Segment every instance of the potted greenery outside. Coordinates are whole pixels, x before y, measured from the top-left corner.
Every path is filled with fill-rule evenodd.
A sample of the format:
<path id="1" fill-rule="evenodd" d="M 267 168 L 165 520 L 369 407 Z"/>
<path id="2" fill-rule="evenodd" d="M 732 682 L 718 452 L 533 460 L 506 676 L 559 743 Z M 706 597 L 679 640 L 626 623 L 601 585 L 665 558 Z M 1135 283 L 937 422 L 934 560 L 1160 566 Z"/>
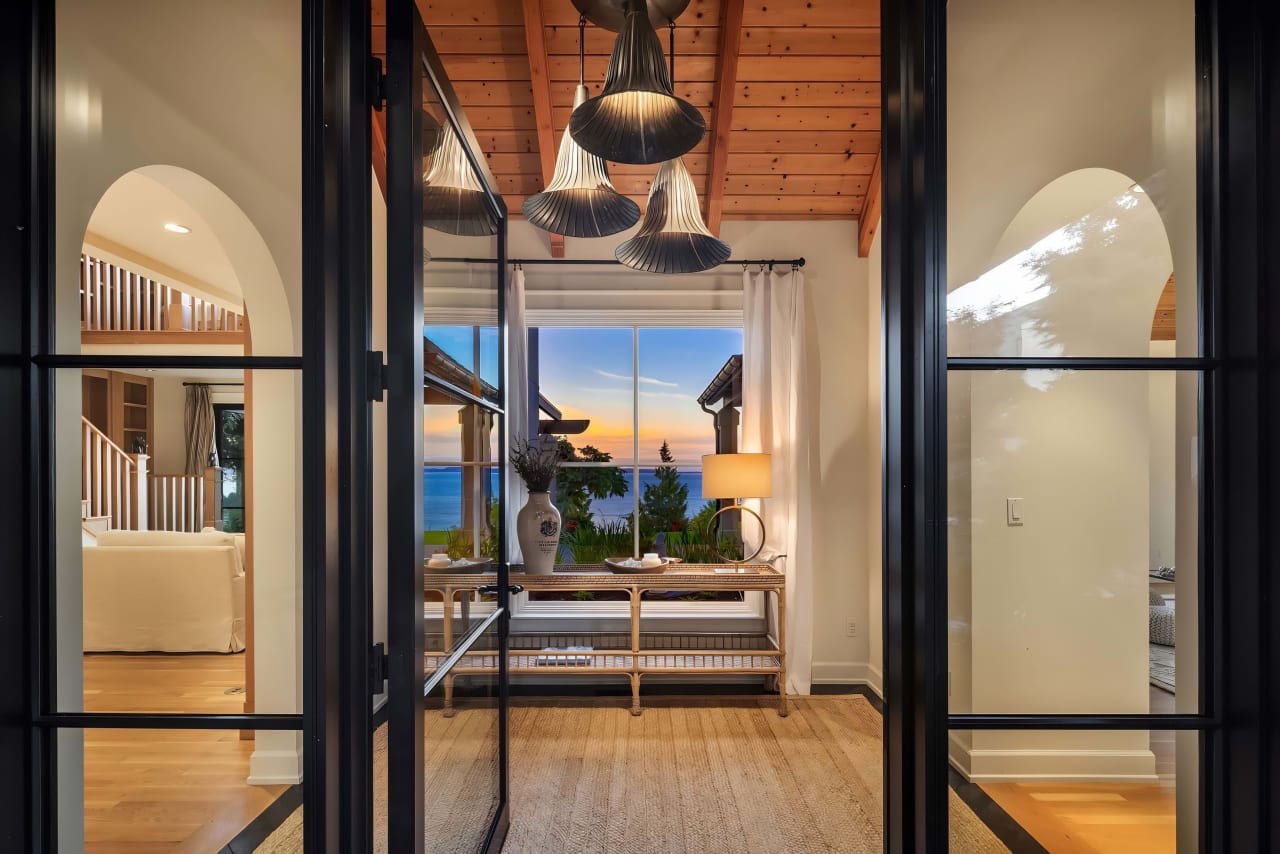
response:
<path id="1" fill-rule="evenodd" d="M 510 461 L 530 493 L 528 501 L 518 514 L 516 521 L 517 537 L 523 556 L 525 572 L 532 574 L 549 574 L 553 571 L 558 550 L 561 530 L 561 514 L 551 501 L 550 490 L 560 466 L 559 450 L 556 442 L 532 442 L 527 439 L 518 439 L 513 442 Z"/>

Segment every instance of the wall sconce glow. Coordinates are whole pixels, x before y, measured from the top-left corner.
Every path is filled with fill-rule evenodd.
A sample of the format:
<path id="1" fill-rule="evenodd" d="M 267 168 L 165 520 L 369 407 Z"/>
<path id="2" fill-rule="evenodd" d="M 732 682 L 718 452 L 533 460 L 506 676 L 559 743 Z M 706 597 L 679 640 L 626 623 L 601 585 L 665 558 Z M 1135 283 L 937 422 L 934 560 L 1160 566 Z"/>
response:
<path id="1" fill-rule="evenodd" d="M 165 223 L 163 227 L 166 231 L 178 234 L 188 234 L 192 231 L 189 227 L 176 223 Z"/>

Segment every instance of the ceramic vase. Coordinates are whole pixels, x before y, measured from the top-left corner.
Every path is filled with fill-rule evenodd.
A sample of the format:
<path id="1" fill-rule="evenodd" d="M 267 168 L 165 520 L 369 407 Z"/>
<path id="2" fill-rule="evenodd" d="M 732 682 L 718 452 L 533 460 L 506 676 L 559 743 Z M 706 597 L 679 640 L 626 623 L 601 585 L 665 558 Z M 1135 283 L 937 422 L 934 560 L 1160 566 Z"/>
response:
<path id="1" fill-rule="evenodd" d="M 548 492 L 532 492 L 525 506 L 518 513 L 516 522 L 517 536 L 523 556 L 525 572 L 531 574 L 549 574 L 553 571 L 557 556 L 561 529 L 561 515 L 552 502 Z"/>

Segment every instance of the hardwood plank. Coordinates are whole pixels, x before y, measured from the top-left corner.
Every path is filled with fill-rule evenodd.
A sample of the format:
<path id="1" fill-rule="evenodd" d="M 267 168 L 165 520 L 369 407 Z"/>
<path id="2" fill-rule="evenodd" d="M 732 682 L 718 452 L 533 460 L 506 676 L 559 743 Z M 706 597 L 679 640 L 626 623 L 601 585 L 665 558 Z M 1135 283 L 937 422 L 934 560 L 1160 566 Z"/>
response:
<path id="1" fill-rule="evenodd" d="M 881 94 L 880 83 L 853 83 L 833 82 L 797 83 L 739 82 L 735 88 L 734 99 L 738 106 L 799 107 L 862 107 L 879 109 Z"/>
<path id="2" fill-rule="evenodd" d="M 464 105 L 466 114 L 473 129 L 478 133 L 483 130 L 516 130 L 533 129 L 538 134 L 538 119 L 534 106 L 496 106 Z M 554 160 L 554 151 L 551 158 Z"/>
<path id="3" fill-rule="evenodd" d="M 506 106 L 529 107 L 534 106 L 532 81 L 462 81 L 454 84 L 454 90 L 468 115 L 473 108 L 480 108 Z"/>
<path id="4" fill-rule="evenodd" d="M 543 186 L 550 184 L 554 173 L 557 151 L 553 124 L 556 120 L 553 109 L 547 67 L 547 51 L 544 40 L 545 30 L 542 20 L 542 0 L 523 0 L 522 5 L 533 102 L 533 115 L 536 125 Z M 552 234 L 549 239 L 552 258 L 564 257 L 565 247 L 563 235 Z M 566 116 L 564 127 L 568 120 Z"/>
<path id="5" fill-rule="evenodd" d="M 876 27 L 807 27 L 781 26 L 782 21 L 776 21 L 777 26 L 744 27 L 741 49 L 743 55 L 847 55 L 880 56 L 880 29 Z"/>
<path id="6" fill-rule="evenodd" d="M 802 107 L 788 105 L 779 107 L 739 107 L 733 110 L 733 131 L 758 130 L 788 130 L 803 131 L 816 130 L 829 131 L 849 129 L 854 130 L 880 130 L 880 112 L 878 108 Z"/>
<path id="7" fill-rule="evenodd" d="M 851 131 L 847 132 L 825 131 L 734 131 L 729 140 L 730 153 L 764 153 L 789 154 L 802 153 L 825 154 L 874 154 L 880 147 L 880 131 Z"/>
<path id="8" fill-rule="evenodd" d="M 704 214 L 706 227 L 712 234 L 719 235 L 723 209 L 729 137 L 735 125 L 734 91 L 737 81 L 744 0 L 722 0 L 719 21 L 721 37 L 715 83 L 714 108 L 709 129 L 711 140 L 711 154 L 704 192 Z"/>
<path id="9" fill-rule="evenodd" d="M 858 251 L 859 257 L 868 257 L 875 233 L 879 225 L 881 214 L 881 166 L 880 155 L 877 154 L 864 205 L 859 215 L 859 226 Z"/>
<path id="10" fill-rule="evenodd" d="M 519 4 L 503 0 L 417 0 L 417 5 L 424 22 L 434 41 L 438 37 L 436 31 L 452 27 L 474 27 L 478 25 L 497 26 L 522 26 L 522 16 Z"/>
<path id="11" fill-rule="evenodd" d="M 796 27 L 880 27 L 880 0 L 753 0 L 747 7 L 744 14 L 744 25 L 750 27 L 769 27 L 784 24 Z"/>
<path id="12" fill-rule="evenodd" d="M 819 81 L 836 82 L 878 81 L 880 77 L 880 58 L 872 56 L 759 56 L 742 65 L 739 75 L 740 81 L 755 82 L 815 82 Z M 676 68 L 679 74 L 679 61 Z M 701 79 L 688 75 L 692 79 Z"/>
<path id="13" fill-rule="evenodd" d="M 246 782 L 253 741 L 241 741 L 238 731 L 118 730 L 89 729 L 84 731 L 84 783 L 85 851 L 94 854 L 121 852 L 205 852 L 219 850 L 282 793 L 285 786 L 251 786 Z M 225 694 L 226 685 L 244 683 L 244 655 L 92 655 L 84 655 L 85 710 L 238 713 L 243 696 Z"/>
<path id="14" fill-rule="evenodd" d="M 491 81 L 504 80 L 527 81 L 531 79 L 527 58 L 523 55 L 488 55 L 456 54 L 442 57 L 446 72 L 452 82 L 456 84 L 461 81 Z M 576 65 L 573 78 L 576 79 Z"/>
<path id="15" fill-rule="evenodd" d="M 524 54 L 526 49 L 523 26 L 513 25 L 498 26 L 478 26 L 436 27 L 430 31 L 437 50 L 442 56 L 453 54 Z M 374 53 L 385 53 L 385 47 L 379 50 L 379 36 L 385 46 L 385 28 L 375 28 L 373 36 Z M 384 29 L 380 37 L 378 29 Z"/>
<path id="16" fill-rule="evenodd" d="M 832 154 L 795 153 L 779 154 L 757 153 L 736 153 L 730 152 L 728 175 L 801 174 L 838 174 L 871 175 L 877 155 L 840 153 Z"/>
<path id="17" fill-rule="evenodd" d="M 1151 334 L 1151 340 L 1172 341 L 1176 340 L 1176 285 L 1174 275 L 1171 273 L 1158 300 L 1153 319 Z"/>
<path id="18" fill-rule="evenodd" d="M 799 196 L 725 195 L 724 200 L 725 212 L 748 213 L 825 214 L 839 215 L 843 218 L 854 219 L 861 209 L 863 199 L 862 195 L 838 196 Z"/>
<path id="19" fill-rule="evenodd" d="M 852 196 L 863 197 L 867 193 L 868 181 L 865 176 L 853 175 L 739 175 L 728 175 L 723 181 L 724 193 L 730 195 L 775 195 L 804 196 Z"/>

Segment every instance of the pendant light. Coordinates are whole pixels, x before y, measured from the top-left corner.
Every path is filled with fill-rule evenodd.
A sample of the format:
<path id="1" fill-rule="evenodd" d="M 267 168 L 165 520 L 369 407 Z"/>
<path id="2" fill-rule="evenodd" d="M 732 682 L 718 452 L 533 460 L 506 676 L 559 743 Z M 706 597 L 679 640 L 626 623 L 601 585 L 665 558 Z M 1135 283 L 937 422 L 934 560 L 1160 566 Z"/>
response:
<path id="1" fill-rule="evenodd" d="M 582 148 L 608 161 L 632 164 L 649 164 L 669 160 L 688 152 L 701 140 L 706 130 L 705 121 L 693 105 L 675 96 L 672 84 L 673 77 L 664 61 L 661 44 L 650 20 L 645 0 L 625 0 L 625 21 L 614 45 L 602 93 L 575 108 L 570 120 L 570 134 Z M 672 55 L 674 51 L 674 32 L 672 28 Z"/>
<path id="2" fill-rule="evenodd" d="M 701 216 L 697 191 L 682 159 L 676 158 L 663 163 L 653 181 L 644 218 L 636 235 L 618 246 L 615 253 L 618 260 L 626 266 L 647 272 L 664 274 L 700 272 L 720 265 L 730 258 L 731 247 L 708 232 Z"/>
<path id="3" fill-rule="evenodd" d="M 526 220 L 538 228 L 564 236 L 596 238 L 617 233 L 631 227 L 639 220 L 640 208 L 630 199 L 618 193 L 610 181 L 605 161 L 599 157 L 583 150 L 566 130 L 559 147 L 554 174 L 545 190 L 527 199 L 521 206 Z M 579 107 L 587 100 L 588 91 L 583 81 L 585 16 L 579 19 L 579 82 L 576 90 L 574 106 Z"/>
<path id="4" fill-rule="evenodd" d="M 450 234 L 466 236 L 485 236 L 497 234 L 497 223 L 489 208 L 486 193 L 474 173 L 456 132 L 447 125 L 439 131 L 430 168 L 424 176 L 423 201 L 424 226 Z M 426 121 L 424 117 L 424 138 L 427 138 Z"/>

